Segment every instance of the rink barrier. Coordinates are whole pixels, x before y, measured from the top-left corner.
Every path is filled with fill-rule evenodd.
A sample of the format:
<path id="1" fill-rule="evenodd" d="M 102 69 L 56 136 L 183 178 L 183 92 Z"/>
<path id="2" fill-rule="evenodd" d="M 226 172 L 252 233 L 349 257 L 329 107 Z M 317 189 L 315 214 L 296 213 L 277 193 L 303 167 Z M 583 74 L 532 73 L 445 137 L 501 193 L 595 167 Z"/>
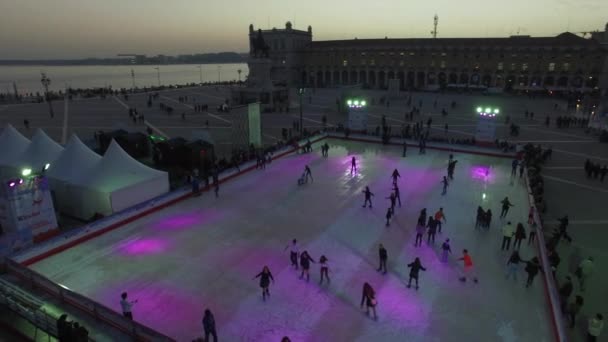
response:
<path id="1" fill-rule="evenodd" d="M 175 342 L 175 340 L 142 324 L 124 317 L 120 314 L 111 309 L 84 296 L 70 290 L 52 281 L 40 274 L 8 258 L 6 259 L 6 269 L 8 273 L 19 278 L 33 288 L 41 289 L 62 302 L 67 304 L 120 331 L 132 337 L 135 341 L 148 342 Z"/>
<path id="2" fill-rule="evenodd" d="M 187 199 L 193 196 L 190 186 L 179 189 L 131 207 L 81 227 L 57 236 L 45 242 L 39 244 L 29 249 L 11 256 L 12 258 L 20 262 L 22 265 L 29 266 L 49 257 L 57 254 L 91 239 L 95 238 L 155 212 Z M 219 183 L 221 184 L 256 169 L 255 161 L 246 163 L 240 171 L 236 171 L 232 169 L 220 176 Z M 282 150 L 272 156 L 272 161 L 298 151 L 308 140 L 301 140 L 297 146 L 287 146 Z M 316 143 L 325 139 L 327 135 L 321 135 L 310 139 L 311 143 Z M 200 192 L 207 192 L 213 188 L 211 184 L 202 188 Z"/>
<path id="3" fill-rule="evenodd" d="M 504 153 L 496 152 L 496 149 L 473 146 L 468 147 L 465 145 L 455 145 L 431 143 L 426 145 L 427 149 L 451 152 L 463 153 L 511 159 L 516 157 L 516 153 Z M 342 134 L 338 134 L 333 132 L 328 134 L 328 138 L 333 139 L 370 143 L 384 144 L 380 138 L 374 138 L 363 135 L 357 135 L 353 136 L 352 134 L 346 137 Z M 396 139 L 392 138 L 390 143 L 384 145 L 397 146 L 403 146 L 404 139 L 400 138 Z M 408 148 L 418 148 L 419 144 L 407 143 Z M 396 140 L 400 142 L 395 142 Z M 457 146 L 459 147 L 452 147 Z"/>
<path id="4" fill-rule="evenodd" d="M 528 192 L 528 198 L 529 206 L 534 209 L 534 220 L 537 224 L 536 231 L 536 243 L 541 261 L 542 272 L 545 296 L 547 300 L 551 314 L 552 327 L 557 342 L 568 342 L 567 331 L 561 311 L 558 288 L 556 283 L 552 276 L 551 268 L 547 253 L 544 232 L 538 211 L 536 207 L 529 181 L 527 167 L 524 176 L 526 188 Z"/>

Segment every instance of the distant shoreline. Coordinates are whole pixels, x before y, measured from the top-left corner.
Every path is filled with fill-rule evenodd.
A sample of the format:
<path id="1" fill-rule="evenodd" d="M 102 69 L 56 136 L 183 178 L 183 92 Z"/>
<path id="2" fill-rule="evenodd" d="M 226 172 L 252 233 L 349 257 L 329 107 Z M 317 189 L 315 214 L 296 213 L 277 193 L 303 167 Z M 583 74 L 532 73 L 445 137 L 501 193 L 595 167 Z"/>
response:
<path id="1" fill-rule="evenodd" d="M 219 64 L 244 64 L 248 62 L 246 60 L 240 61 L 228 61 L 206 62 L 199 62 L 201 63 L 193 62 L 185 62 L 169 63 L 131 64 L 109 63 L 93 63 L 89 64 L 85 63 L 67 63 L 44 61 L 4 61 L 0 60 L 0 66 L 152 66 L 175 65 L 196 65 Z"/>

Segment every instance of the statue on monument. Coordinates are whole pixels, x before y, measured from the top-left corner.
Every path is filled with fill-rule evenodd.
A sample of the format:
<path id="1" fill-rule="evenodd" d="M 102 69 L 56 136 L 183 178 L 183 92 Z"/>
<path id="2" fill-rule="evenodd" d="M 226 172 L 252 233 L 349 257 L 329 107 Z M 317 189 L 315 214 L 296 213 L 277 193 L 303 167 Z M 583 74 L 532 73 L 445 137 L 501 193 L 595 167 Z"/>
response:
<path id="1" fill-rule="evenodd" d="M 254 57 L 258 57 L 259 53 L 260 57 L 267 58 L 269 57 L 269 53 L 270 47 L 266 44 L 262 34 L 262 30 L 258 28 L 258 32 L 256 37 L 251 37 L 251 42 L 252 50 L 251 55 Z"/>

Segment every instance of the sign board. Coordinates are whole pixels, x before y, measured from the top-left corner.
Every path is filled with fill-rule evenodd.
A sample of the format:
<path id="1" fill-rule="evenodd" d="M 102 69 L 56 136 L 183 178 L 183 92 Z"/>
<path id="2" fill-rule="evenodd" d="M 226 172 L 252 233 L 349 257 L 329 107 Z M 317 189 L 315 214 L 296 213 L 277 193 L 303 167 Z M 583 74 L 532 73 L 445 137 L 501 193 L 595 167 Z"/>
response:
<path id="1" fill-rule="evenodd" d="M 348 128 L 353 131 L 363 131 L 367 129 L 368 119 L 368 115 L 366 109 L 354 109 L 350 108 L 348 115 Z"/>
<path id="2" fill-rule="evenodd" d="M 496 138 L 496 118 L 492 117 L 478 116 L 478 121 L 475 136 L 476 141 L 481 142 L 494 142 Z"/>
<path id="3" fill-rule="evenodd" d="M 262 145 L 261 127 L 260 108 L 260 103 L 252 103 L 248 105 L 248 116 L 249 138 L 249 143 L 254 145 L 254 147 L 261 147 Z"/>

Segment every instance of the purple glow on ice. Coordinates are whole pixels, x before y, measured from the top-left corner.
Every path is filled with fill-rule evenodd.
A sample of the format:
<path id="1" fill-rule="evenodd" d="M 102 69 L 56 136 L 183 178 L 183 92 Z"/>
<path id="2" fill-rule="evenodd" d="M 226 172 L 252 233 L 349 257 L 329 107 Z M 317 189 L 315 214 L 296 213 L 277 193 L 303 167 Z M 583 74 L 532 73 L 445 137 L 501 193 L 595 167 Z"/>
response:
<path id="1" fill-rule="evenodd" d="M 493 183 L 495 180 L 495 173 L 490 170 L 492 169 L 488 166 L 473 165 L 475 166 L 471 166 L 470 171 L 471 178 L 474 179 L 488 182 Z"/>
<path id="2" fill-rule="evenodd" d="M 162 253 L 168 250 L 168 244 L 164 240 L 148 238 L 140 239 L 129 241 L 119 247 L 120 253 L 128 255 L 144 255 L 157 254 Z"/>
<path id="3" fill-rule="evenodd" d="M 222 216 L 217 209 L 211 208 L 205 208 L 199 212 L 190 212 L 182 213 L 163 218 L 163 219 L 153 224 L 153 228 L 160 230 L 178 230 L 190 228 L 194 226 L 199 226 L 211 223 Z"/>

